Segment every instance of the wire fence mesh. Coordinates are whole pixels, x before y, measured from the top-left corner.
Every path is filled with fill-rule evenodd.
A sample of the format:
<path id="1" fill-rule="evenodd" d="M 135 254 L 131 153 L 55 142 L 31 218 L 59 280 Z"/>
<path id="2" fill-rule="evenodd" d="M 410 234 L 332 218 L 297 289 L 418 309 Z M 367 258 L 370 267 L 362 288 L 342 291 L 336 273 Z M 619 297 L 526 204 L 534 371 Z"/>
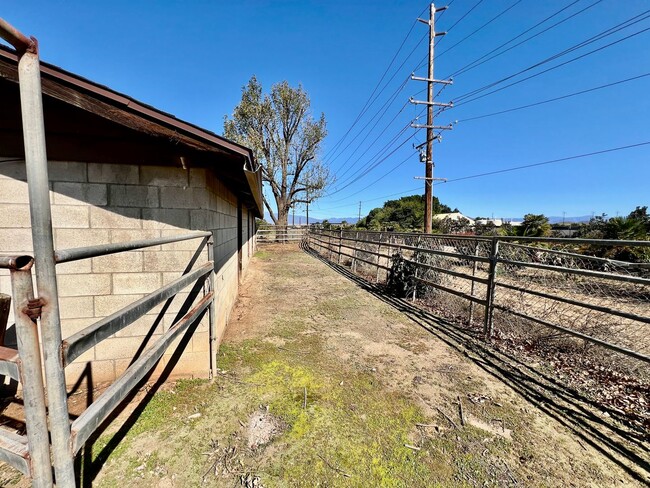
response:
<path id="1" fill-rule="evenodd" d="M 488 339 L 513 341 L 531 348 L 553 348 L 561 352 L 582 354 L 599 364 L 609 364 L 614 360 L 621 371 L 650 378 L 650 337 L 647 332 L 650 321 L 650 264 L 610 259 L 604 256 L 621 255 L 620 248 L 650 248 L 650 242 L 602 241 L 433 235 L 369 232 L 348 230 L 316 230 L 309 234 L 310 246 L 326 258 L 347 267 L 370 281 L 387 284 L 398 261 L 408 282 L 404 287 L 404 298 L 409 298 L 476 334 L 484 334 Z"/>

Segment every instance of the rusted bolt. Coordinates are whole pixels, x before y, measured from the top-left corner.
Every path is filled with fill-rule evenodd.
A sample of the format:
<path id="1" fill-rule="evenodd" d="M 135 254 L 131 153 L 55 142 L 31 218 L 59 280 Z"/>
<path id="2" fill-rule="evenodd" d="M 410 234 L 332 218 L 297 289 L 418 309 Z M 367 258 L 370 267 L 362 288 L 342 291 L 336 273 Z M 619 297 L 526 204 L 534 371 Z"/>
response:
<path id="1" fill-rule="evenodd" d="M 36 298 L 34 299 L 28 300 L 27 307 L 23 309 L 23 313 L 30 317 L 30 319 L 34 322 L 41 317 L 42 307 L 46 304 L 42 298 Z"/>

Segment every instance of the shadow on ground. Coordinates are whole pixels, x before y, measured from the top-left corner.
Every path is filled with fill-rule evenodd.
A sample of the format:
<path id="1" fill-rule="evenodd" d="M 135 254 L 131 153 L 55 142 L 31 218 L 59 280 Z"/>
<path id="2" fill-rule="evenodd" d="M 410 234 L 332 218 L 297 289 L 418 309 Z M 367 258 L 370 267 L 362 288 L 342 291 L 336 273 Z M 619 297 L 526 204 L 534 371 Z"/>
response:
<path id="1" fill-rule="evenodd" d="M 617 420 L 617 414 L 595 403 L 579 392 L 562 384 L 558 380 L 539 371 L 515 357 L 494 349 L 468 331 L 404 300 L 386 295 L 380 286 L 369 282 L 353 273 L 349 269 L 331 262 L 304 244 L 303 251 L 321 261 L 335 271 L 379 299 L 395 308 L 446 344 L 464 355 L 484 370 L 506 384 L 525 399 L 569 429 L 579 440 L 594 447 L 642 483 L 650 483 L 650 464 L 647 447 L 643 440 L 647 435 Z"/>

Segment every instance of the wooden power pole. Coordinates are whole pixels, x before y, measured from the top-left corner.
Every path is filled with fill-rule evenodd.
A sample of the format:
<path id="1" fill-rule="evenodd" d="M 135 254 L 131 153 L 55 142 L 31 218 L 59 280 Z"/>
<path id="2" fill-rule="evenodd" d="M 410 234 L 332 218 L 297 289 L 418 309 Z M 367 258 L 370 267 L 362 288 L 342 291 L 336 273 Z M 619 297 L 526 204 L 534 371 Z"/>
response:
<path id="1" fill-rule="evenodd" d="M 428 20 L 418 19 L 418 21 L 429 25 L 429 42 L 428 73 L 427 78 L 422 78 L 411 75 L 412 80 L 427 82 L 427 101 L 421 101 L 410 99 L 410 103 L 427 105 L 427 121 L 426 125 L 412 123 L 411 126 L 415 128 L 426 128 L 426 142 L 425 177 L 425 200 L 424 233 L 432 233 L 433 199 L 433 185 L 434 181 L 433 172 L 434 167 L 433 156 L 433 143 L 435 139 L 440 139 L 440 135 L 435 135 L 433 130 L 448 130 L 452 128 L 451 124 L 448 126 L 434 126 L 434 107 L 453 107 L 453 102 L 449 103 L 439 103 L 434 101 L 434 86 L 436 83 L 443 84 L 452 84 L 452 80 L 436 80 L 434 77 L 434 63 L 435 37 L 446 35 L 446 32 L 435 33 L 435 16 L 436 12 L 446 10 L 447 7 L 436 8 L 433 2 L 430 6 L 430 15 Z"/>

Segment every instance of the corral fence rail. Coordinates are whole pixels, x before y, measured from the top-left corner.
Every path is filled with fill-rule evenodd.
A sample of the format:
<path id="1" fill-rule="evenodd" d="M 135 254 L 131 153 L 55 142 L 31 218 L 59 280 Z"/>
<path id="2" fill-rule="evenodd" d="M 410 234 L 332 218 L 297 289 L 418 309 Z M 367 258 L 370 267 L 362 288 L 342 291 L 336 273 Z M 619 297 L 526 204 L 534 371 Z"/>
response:
<path id="1" fill-rule="evenodd" d="M 308 231 L 308 226 L 290 225 L 283 226 L 269 225 L 263 225 L 258 228 L 256 235 L 256 242 L 261 244 L 266 243 L 297 243 L 304 240 Z"/>
<path id="2" fill-rule="evenodd" d="M 488 339 L 504 333 L 543 335 L 547 337 L 577 339 L 584 346 L 595 346 L 632 358 L 633 369 L 650 363 L 650 341 L 647 328 L 650 323 L 650 263 L 608 258 L 620 255 L 622 250 L 640 255 L 650 255 L 650 241 L 595 240 L 589 239 L 464 236 L 361 231 L 311 229 L 307 239 L 309 247 L 330 261 L 347 266 L 354 272 L 379 283 L 386 283 L 397 261 L 410 269 L 406 293 L 410 299 L 426 298 L 427 302 L 438 304 L 437 311 L 469 326 Z"/>

